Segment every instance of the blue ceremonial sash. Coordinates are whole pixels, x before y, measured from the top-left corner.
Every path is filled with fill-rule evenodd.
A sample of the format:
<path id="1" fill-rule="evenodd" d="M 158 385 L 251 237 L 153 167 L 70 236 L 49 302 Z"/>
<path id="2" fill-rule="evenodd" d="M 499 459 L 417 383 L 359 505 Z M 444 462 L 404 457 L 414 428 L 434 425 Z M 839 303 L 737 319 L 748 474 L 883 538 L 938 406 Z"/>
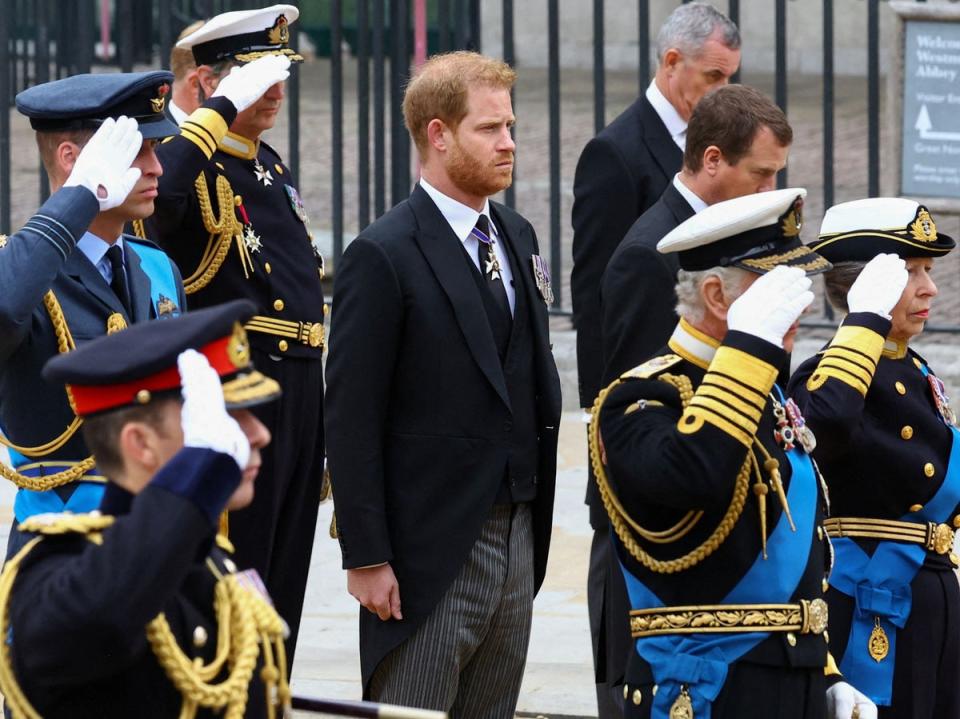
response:
<path id="1" fill-rule="evenodd" d="M 86 472 L 82 477 L 71 484 L 76 486 L 65 503 L 56 490 L 36 491 L 19 488 L 14 501 L 14 515 L 18 523 L 34 515 L 45 513 L 58 513 L 66 511 L 76 513 L 90 512 L 98 508 L 104 492 L 105 480 L 94 467 Z M 12 450 L 8 450 L 14 467 L 21 474 L 31 477 L 40 477 L 62 471 L 75 463 L 72 462 L 42 462 L 30 463 L 26 457 Z"/>
<path id="2" fill-rule="evenodd" d="M 173 313 L 161 313 L 159 305 L 162 299 L 178 304 L 178 290 L 170 259 L 162 250 L 138 242 L 133 249 L 141 260 L 141 268 L 150 279 L 151 289 L 151 299 L 155 311 L 156 317 L 175 316 L 179 315 L 185 309 L 178 306 Z"/>
<path id="3" fill-rule="evenodd" d="M 752 632 L 740 634 L 711 634 L 667 635 L 638 638 L 635 646 L 639 655 L 650 664 L 658 690 L 653 699 L 651 719 L 667 719 L 670 708 L 680 693 L 682 685 L 686 685 L 697 719 L 710 719 L 712 703 L 722 688 L 730 665 L 769 636 L 769 632 Z M 790 602 L 806 569 L 816 518 L 818 491 L 813 465 L 809 457 L 797 448 L 786 453 L 792 470 L 787 497 L 797 529 L 792 531 L 784 511 L 767 542 L 768 560 L 760 554 L 746 574 L 721 603 L 726 604 L 781 604 Z M 664 603 L 621 564 L 632 606 L 636 609 L 662 607 Z"/>
<path id="4" fill-rule="evenodd" d="M 844 677 L 877 704 L 887 706 L 891 704 L 897 630 L 904 627 L 910 614 L 912 599 L 911 583 L 925 560 L 926 550 L 922 545 L 881 540 L 871 558 L 852 539 L 844 537 L 831 540 L 836 555 L 830 585 L 855 600 L 855 609 L 846 650 L 839 667 Z M 935 496 L 918 511 L 905 514 L 900 521 L 923 523 L 944 521 L 960 502 L 960 445 L 957 428 L 951 427 L 953 438 L 945 479 Z M 878 617 L 890 645 L 887 654 L 879 663 L 869 654 L 868 645 Z"/>

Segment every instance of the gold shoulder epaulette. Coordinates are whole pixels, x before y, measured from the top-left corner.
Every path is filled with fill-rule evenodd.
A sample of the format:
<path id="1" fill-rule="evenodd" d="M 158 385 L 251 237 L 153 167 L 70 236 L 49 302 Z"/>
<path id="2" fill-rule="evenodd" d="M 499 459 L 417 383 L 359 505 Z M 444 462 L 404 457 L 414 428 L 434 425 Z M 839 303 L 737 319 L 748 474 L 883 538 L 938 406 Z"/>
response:
<path id="1" fill-rule="evenodd" d="M 620 379 L 646 379 L 680 362 L 683 358 L 676 354 L 672 353 L 651 358 L 642 364 L 622 374 Z"/>
<path id="2" fill-rule="evenodd" d="M 115 519 L 112 515 L 103 515 L 97 512 L 78 514 L 64 512 L 62 513 L 45 513 L 32 516 L 20 523 L 18 527 L 20 531 L 45 535 L 58 535 L 74 533 L 87 535 L 100 532 L 114 523 Z"/>

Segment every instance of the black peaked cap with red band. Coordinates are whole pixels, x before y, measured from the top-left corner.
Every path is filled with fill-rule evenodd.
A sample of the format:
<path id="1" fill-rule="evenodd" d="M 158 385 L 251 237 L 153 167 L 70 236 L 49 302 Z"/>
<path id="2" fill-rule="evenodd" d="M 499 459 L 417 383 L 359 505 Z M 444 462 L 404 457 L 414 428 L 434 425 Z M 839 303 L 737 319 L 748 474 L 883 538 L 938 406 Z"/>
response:
<path id="1" fill-rule="evenodd" d="M 251 362 L 249 343 L 242 323 L 255 314 L 255 306 L 247 300 L 237 300 L 174 317 L 134 325 L 124 330 L 95 339 L 70 352 L 53 357 L 44 367 L 43 376 L 48 382 L 68 385 L 76 413 L 82 417 L 144 404 L 159 396 L 179 395 L 181 384 L 177 363 L 178 354 L 190 348 L 204 354 L 221 379 L 227 408 L 235 409 L 252 406 L 275 399 L 280 393 L 279 384 L 255 370 Z"/>

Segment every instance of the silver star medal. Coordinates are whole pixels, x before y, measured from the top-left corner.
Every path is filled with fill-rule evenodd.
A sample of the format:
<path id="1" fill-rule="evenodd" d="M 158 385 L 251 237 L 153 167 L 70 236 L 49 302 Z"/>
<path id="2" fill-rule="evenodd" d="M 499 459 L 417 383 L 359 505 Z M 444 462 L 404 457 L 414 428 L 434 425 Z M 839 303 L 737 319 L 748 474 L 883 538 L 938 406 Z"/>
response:
<path id="1" fill-rule="evenodd" d="M 243 232 L 242 239 L 246 247 L 249 252 L 258 252 L 261 250 L 262 244 L 260 237 L 253 231 L 252 225 L 246 225 Z"/>
<path id="2" fill-rule="evenodd" d="M 266 187 L 272 184 L 273 177 L 269 170 L 262 165 L 259 160 L 255 158 L 254 163 L 254 167 L 256 178 L 259 181 Z"/>
<path id="3" fill-rule="evenodd" d="M 488 258 L 485 262 L 485 271 L 492 280 L 500 280 L 502 283 L 502 269 L 494 249 L 492 241 L 488 247 Z"/>

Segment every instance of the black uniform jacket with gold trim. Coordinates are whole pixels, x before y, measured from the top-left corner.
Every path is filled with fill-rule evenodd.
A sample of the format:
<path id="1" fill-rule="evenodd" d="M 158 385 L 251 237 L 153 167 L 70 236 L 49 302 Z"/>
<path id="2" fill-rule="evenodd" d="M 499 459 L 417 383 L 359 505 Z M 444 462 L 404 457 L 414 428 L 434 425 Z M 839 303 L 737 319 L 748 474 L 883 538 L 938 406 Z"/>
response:
<path id="1" fill-rule="evenodd" d="M 43 299 L 50 289 L 58 300 L 72 338 L 78 344 L 106 334 L 108 317 L 119 314 L 127 324 L 155 318 L 150 279 L 142 269 L 134 242 L 125 242 L 126 266 L 133 313 L 131 318 L 103 276 L 76 245 L 100 210 L 91 192 L 79 186 L 58 190 L 21 229 L 0 245 L 0 427 L 16 444 L 35 446 L 49 442 L 65 430 L 75 417 L 62 386 L 50 385 L 39 374 L 47 360 L 59 353 L 56 333 Z M 36 459 L 46 461 L 82 461 L 89 453 L 78 432 L 60 450 Z M 174 300 L 180 310 L 186 307 L 182 291 Z M 171 261 L 175 283 L 180 284 L 180 273 Z"/>
<path id="2" fill-rule="evenodd" d="M 730 331 L 711 359 L 716 342 L 682 322 L 664 350 L 646 364 L 623 376 L 634 373 L 641 378 L 625 380 L 610 392 L 600 412 L 600 429 L 611 483 L 627 514 L 647 530 L 661 531 L 673 526 L 690 510 L 705 512 L 689 534 L 668 544 L 656 544 L 637 536 L 641 548 L 659 560 L 677 559 L 703 544 L 719 525 L 731 502 L 737 477 L 754 436 L 779 463 L 784 489 L 788 491 L 792 475 L 787 457 L 774 438 L 774 420 L 769 395 L 785 353 L 778 347 L 745 333 Z M 672 573 L 657 573 L 638 562 L 613 533 L 616 549 L 624 567 L 659 597 L 666 606 L 718 604 L 733 589 L 761 554 L 761 526 L 752 475 L 746 502 L 729 535 L 712 554 L 690 568 Z M 786 634 L 773 633 L 743 657 L 744 661 L 780 666 L 824 667 L 827 647 L 821 635 L 798 635 L 792 647 Z M 803 561 L 805 568 L 792 600 L 821 598 L 828 554 L 822 535 L 816 529 L 807 555 L 792 557 L 769 556 L 766 561 Z M 695 395 L 685 411 L 678 390 L 664 375 L 689 377 Z M 632 682 L 651 681 L 648 666 L 633 652 L 627 678 Z M 782 510 L 773 490 L 766 498 L 768 536 L 780 519 Z M 816 522 L 821 523 L 825 504 L 818 500 Z"/>
<path id="3" fill-rule="evenodd" d="M 927 364 L 919 355 L 903 345 L 884 341 L 891 321 L 872 313 L 849 313 L 831 344 L 801 365 L 790 380 L 790 390 L 818 441 L 814 454 L 829 489 L 832 516 L 878 518 L 896 520 L 932 499 L 944 480 L 953 440 L 951 430 L 941 420 L 929 382 L 920 369 Z M 944 570 L 953 569 L 946 556 L 928 553 L 926 565 Z M 857 539 L 870 554 L 877 540 Z M 947 516 L 936 520 L 952 524 L 957 508 Z"/>
<path id="4" fill-rule="evenodd" d="M 183 122 L 180 134 L 159 145 L 156 151 L 163 167 L 155 213 L 147 222 L 148 237 L 157 241 L 179 264 L 189 285 L 210 243 L 211 234 L 204 225 L 195 182 L 201 173 L 205 179 L 214 218 L 221 219 L 224 213 L 233 214 L 238 222 L 246 225 L 243 212 L 261 243 L 257 250 L 234 238 L 220 268 L 207 285 L 187 295 L 190 308 L 204 307 L 243 297 L 255 302 L 258 315 L 294 322 L 323 323 L 323 294 L 319 261 L 312 244 L 305 219 L 301 219 L 295 206 L 298 196 L 291 173 L 276 152 L 264 142 L 255 143 L 226 131 L 236 115 L 233 105 L 223 97 L 212 98 Z M 250 332 L 251 345 L 272 354 L 320 359 L 323 348 L 287 339 L 284 350 L 279 348 L 281 338 L 259 332 Z M 222 209 L 216 194 L 217 176 L 223 176 L 229 181 L 233 198 L 240 197 L 242 209 L 234 203 Z M 240 245 L 252 264 L 245 272 Z M 257 160 L 261 165 L 266 183 L 258 178 Z"/>
<path id="5" fill-rule="evenodd" d="M 113 525 L 102 531 L 102 543 L 93 543 L 83 532 L 47 536 L 26 555 L 15 581 L 9 602 L 11 631 L 9 637 L 15 676 L 30 703 L 46 719 L 170 718 L 180 714 L 181 697 L 158 662 L 146 638 L 146 624 L 163 611 L 179 646 L 186 655 L 210 663 L 216 654 L 218 635 L 214 605 L 215 571 L 223 575 L 234 569 L 226 553 L 214 545 L 215 531 L 208 517 L 190 500 L 166 489 L 150 486 L 134 497 L 110 482 L 102 506 L 103 512 L 117 517 Z M 185 456 L 194 472 L 237 473 L 236 463 L 228 456 L 202 450 L 204 462 Z M 263 685 L 255 668 L 245 717 L 266 717 Z M 196 717 L 213 717 L 214 713 L 201 709 Z M 226 671 L 213 682 L 225 679 Z"/>

